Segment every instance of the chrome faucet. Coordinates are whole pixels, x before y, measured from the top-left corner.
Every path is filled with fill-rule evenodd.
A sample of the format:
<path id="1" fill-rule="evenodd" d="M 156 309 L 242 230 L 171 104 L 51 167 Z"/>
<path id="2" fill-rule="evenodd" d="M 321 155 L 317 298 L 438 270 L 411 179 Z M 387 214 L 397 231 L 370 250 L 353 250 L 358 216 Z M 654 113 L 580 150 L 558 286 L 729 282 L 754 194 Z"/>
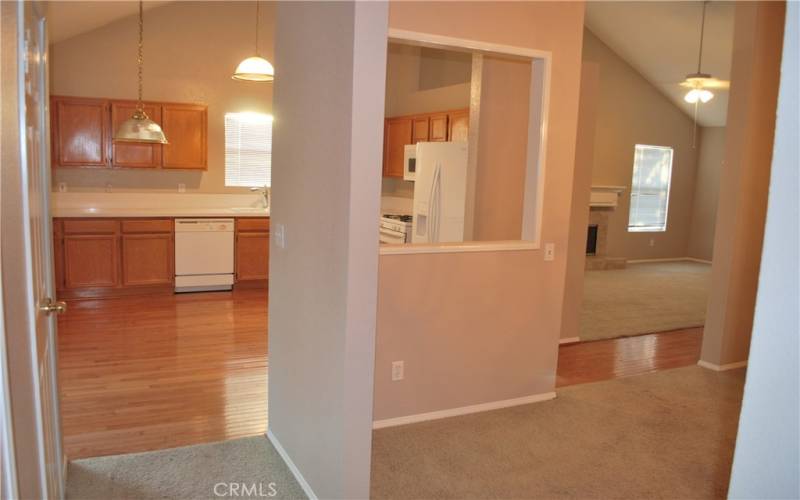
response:
<path id="1" fill-rule="evenodd" d="M 251 187 L 250 190 L 252 192 L 258 192 L 262 195 L 263 199 L 264 207 L 266 209 L 270 208 L 271 196 L 271 188 L 266 186 L 261 187 Z"/>

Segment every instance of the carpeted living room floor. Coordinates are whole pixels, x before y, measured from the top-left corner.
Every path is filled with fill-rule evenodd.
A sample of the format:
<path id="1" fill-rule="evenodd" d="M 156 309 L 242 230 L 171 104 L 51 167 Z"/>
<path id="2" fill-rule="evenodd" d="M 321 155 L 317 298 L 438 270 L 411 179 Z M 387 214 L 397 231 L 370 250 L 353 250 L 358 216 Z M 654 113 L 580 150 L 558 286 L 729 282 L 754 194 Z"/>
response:
<path id="1" fill-rule="evenodd" d="M 450 498 L 722 498 L 726 495 L 744 381 L 744 369 L 717 373 L 696 366 L 560 389 L 556 400 L 488 412 L 374 431 L 371 498 Z M 303 498 L 302 492 L 285 465 L 265 437 L 256 437 L 147 453 L 77 460 L 69 464 L 67 497 L 71 499 L 187 499 L 214 498 L 214 485 L 220 482 L 275 484 L 276 498 Z"/>
<path id="2" fill-rule="evenodd" d="M 626 269 L 617 270 L 585 271 L 584 290 L 581 312 L 580 341 L 588 341 L 668 331 L 704 325 L 710 282 L 711 265 L 702 263 L 677 261 L 671 262 L 629 264 Z"/>

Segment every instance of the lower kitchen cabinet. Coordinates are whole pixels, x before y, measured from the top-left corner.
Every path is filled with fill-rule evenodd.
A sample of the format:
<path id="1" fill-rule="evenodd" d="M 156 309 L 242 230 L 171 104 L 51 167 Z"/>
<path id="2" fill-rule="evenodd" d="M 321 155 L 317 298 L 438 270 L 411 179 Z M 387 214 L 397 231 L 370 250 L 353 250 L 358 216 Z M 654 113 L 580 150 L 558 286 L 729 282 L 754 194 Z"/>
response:
<path id="1" fill-rule="evenodd" d="M 174 278 L 174 246 L 172 234 L 122 234 L 122 284 L 126 286 L 147 285 L 172 285 Z"/>
<path id="2" fill-rule="evenodd" d="M 118 236 L 114 234 L 66 234 L 63 241 L 64 269 L 64 284 L 66 289 L 93 287 L 116 287 L 119 283 L 118 263 L 119 261 Z"/>
<path id="3" fill-rule="evenodd" d="M 235 263 L 235 277 L 237 285 L 249 285 L 266 284 L 269 277 L 269 243 L 270 235 L 268 218 L 238 218 L 236 222 Z"/>

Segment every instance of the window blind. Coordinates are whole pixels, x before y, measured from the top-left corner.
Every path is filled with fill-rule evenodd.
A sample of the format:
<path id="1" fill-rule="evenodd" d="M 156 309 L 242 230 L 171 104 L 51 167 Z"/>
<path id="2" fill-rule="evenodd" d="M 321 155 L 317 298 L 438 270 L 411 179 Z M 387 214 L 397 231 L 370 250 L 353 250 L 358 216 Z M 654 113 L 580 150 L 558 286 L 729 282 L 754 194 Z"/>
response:
<path id="1" fill-rule="evenodd" d="M 253 187 L 271 186 L 272 117 L 266 114 L 254 113 L 225 113 L 225 186 Z"/>
<path id="2" fill-rule="evenodd" d="M 667 147 L 643 145 L 636 144 L 633 171 L 628 230 L 634 232 L 658 232 L 666 230 L 673 152 L 672 148 Z"/>

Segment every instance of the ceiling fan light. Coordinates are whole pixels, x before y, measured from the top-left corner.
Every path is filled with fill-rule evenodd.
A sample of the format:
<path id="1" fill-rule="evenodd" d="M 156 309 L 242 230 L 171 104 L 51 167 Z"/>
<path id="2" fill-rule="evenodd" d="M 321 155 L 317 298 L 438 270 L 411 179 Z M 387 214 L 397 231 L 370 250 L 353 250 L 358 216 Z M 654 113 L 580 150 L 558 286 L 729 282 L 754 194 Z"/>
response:
<path id="1" fill-rule="evenodd" d="M 238 65 L 232 78 L 235 80 L 266 82 L 274 80 L 274 69 L 271 63 L 265 59 L 258 56 L 254 56 L 245 59 Z"/>
<path id="2" fill-rule="evenodd" d="M 699 98 L 702 103 L 706 103 L 713 99 L 714 95 L 712 92 L 706 89 L 700 89 L 699 92 Z"/>
<path id="3" fill-rule="evenodd" d="M 697 103 L 700 98 L 700 90 L 698 89 L 693 89 L 691 90 L 685 94 L 684 99 L 686 102 L 692 104 Z"/>

